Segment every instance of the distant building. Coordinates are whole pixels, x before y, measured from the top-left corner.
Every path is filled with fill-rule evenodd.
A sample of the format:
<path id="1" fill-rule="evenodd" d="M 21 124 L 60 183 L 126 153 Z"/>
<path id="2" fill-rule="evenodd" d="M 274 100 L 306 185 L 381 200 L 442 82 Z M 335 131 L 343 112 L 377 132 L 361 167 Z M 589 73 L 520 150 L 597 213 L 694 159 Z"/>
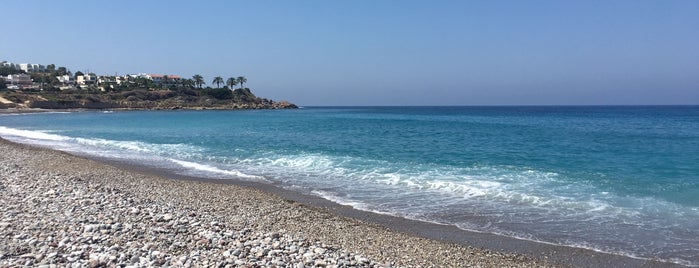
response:
<path id="1" fill-rule="evenodd" d="M 46 70 L 45 66 L 44 65 L 36 64 L 24 63 L 20 63 L 22 64 L 17 64 L 19 65 L 19 69 L 26 72 L 45 72 Z"/>
<path id="2" fill-rule="evenodd" d="M 12 74 L 5 77 L 5 83 L 9 85 L 13 85 L 17 87 L 16 88 L 28 88 L 32 87 L 33 83 L 33 82 L 30 75 L 26 74 Z M 11 88 L 15 88 L 15 87 L 11 87 Z"/>
<path id="3" fill-rule="evenodd" d="M 116 84 L 117 82 L 116 77 L 112 76 L 99 76 L 96 81 L 98 85 L 112 84 Z"/>
<path id="4" fill-rule="evenodd" d="M 123 83 L 128 82 L 130 77 L 127 75 L 123 76 L 116 76 L 115 79 L 117 85 L 121 85 Z"/>
<path id="5" fill-rule="evenodd" d="M 106 91 L 108 89 L 112 89 L 116 88 L 116 86 L 121 84 L 123 80 L 122 81 L 123 78 L 119 76 L 99 76 L 96 82 L 99 87 L 102 91 Z"/>
<path id="6" fill-rule="evenodd" d="M 173 85 L 181 85 L 182 81 L 182 77 L 175 75 L 171 75 L 151 74 L 147 74 L 145 77 L 153 81 L 154 83 L 155 84 L 159 86 L 163 86 L 167 87 Z"/>
<path id="7" fill-rule="evenodd" d="M 0 67 L 16 69 L 17 70 L 19 70 L 19 66 L 13 63 L 5 61 L 1 61 L 3 62 L 0 62 Z"/>
<path id="8" fill-rule="evenodd" d="M 58 76 L 55 77 L 59 80 L 58 81 L 65 85 L 72 84 L 76 83 L 75 82 L 75 78 L 70 75 L 66 75 L 68 74 L 64 75 Z"/>
<path id="9" fill-rule="evenodd" d="M 5 61 L 1 61 L 3 62 L 0 62 L 0 67 L 11 68 L 16 70 L 20 70 L 28 73 L 33 72 L 45 72 L 47 71 L 46 66 L 39 64 L 23 63 L 17 64 Z"/>
<path id="10" fill-rule="evenodd" d="M 86 74 L 82 75 L 76 76 L 76 81 L 78 85 L 88 85 L 95 84 L 97 80 L 97 76 L 93 74 Z"/>

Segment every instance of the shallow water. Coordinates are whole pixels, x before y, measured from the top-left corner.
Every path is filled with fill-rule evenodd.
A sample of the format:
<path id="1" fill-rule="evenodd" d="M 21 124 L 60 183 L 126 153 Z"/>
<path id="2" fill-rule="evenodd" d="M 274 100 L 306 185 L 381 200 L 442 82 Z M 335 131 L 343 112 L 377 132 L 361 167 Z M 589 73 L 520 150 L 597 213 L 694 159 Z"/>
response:
<path id="1" fill-rule="evenodd" d="M 454 225 L 461 228 L 639 257 L 659 259 L 699 266 L 699 106 L 626 107 L 359 107 L 256 111 L 158 111 L 53 113 L 0 116 L 0 136 L 14 141 L 45 145 L 65 151 L 127 160 L 170 169 L 183 174 L 223 179 L 234 178 L 271 183 L 290 189 L 316 195 L 361 209 L 427 221 Z"/>

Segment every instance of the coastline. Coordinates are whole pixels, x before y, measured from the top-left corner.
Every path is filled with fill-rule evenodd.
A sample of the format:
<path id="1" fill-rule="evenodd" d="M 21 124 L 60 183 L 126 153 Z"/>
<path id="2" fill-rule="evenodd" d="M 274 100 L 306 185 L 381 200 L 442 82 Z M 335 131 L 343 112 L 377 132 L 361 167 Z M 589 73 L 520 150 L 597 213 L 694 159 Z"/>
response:
<path id="1" fill-rule="evenodd" d="M 203 106 L 183 106 L 181 107 L 173 107 L 165 108 L 161 107 L 147 108 L 74 108 L 56 109 L 34 108 L 4 108 L 0 107 L 0 114 L 15 114 L 36 113 L 59 112 L 70 112 L 93 111 L 157 111 L 180 110 L 202 111 L 205 110 L 267 110 L 290 109 L 297 109 L 295 108 L 271 107 L 261 108 L 263 107 L 251 107 L 233 106 L 229 107 L 213 106 L 209 107 Z"/>
<path id="2" fill-rule="evenodd" d="M 258 232 L 277 232 L 297 236 L 370 258 L 377 266 L 420 266 L 545 267 L 561 265 L 579 267 L 673 267 L 677 265 L 630 258 L 624 256 L 601 253 L 590 250 L 552 245 L 494 235 L 466 231 L 453 227 L 411 220 L 352 209 L 315 196 L 307 196 L 266 184 L 227 180 L 204 179 L 179 175 L 163 170 L 105 159 L 90 159 L 52 150 L 0 140 L 0 148 L 8 152 L 1 161 L 20 175 L 23 169 L 58 174 L 63 178 L 78 178 L 82 184 L 97 185 L 129 194 L 135 199 L 152 201 L 156 205 L 174 206 L 176 210 L 196 211 L 204 215 L 217 219 L 233 230 L 253 229 Z M 0 257 L 0 267 L 9 259 L 5 248 L 0 248 L 5 256 Z M 15 155 L 24 156 L 23 162 L 11 159 Z M 31 177 L 24 180 L 37 180 Z"/>

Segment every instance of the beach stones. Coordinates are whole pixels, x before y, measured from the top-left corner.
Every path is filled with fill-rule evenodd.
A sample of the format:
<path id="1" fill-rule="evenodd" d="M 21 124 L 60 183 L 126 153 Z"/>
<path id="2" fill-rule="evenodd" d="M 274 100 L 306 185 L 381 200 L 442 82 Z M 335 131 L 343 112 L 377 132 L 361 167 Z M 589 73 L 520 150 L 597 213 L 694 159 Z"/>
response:
<path id="1" fill-rule="evenodd" d="M 9 152 L 0 155 L 0 267 L 30 266 L 45 267 L 148 267 L 153 266 L 208 267 L 272 266 L 283 267 L 388 267 L 392 266 L 433 267 L 455 266 L 516 267 L 547 266 L 503 254 L 488 256 L 477 250 L 473 256 L 458 248 L 447 249 L 440 243 L 389 232 L 382 228 L 329 214 L 323 210 L 293 203 L 257 190 L 230 185 L 164 179 L 122 170 L 85 159 L 47 150 L 27 148 L 0 140 L 0 151 Z"/>
<path id="2" fill-rule="evenodd" d="M 275 232 L 267 232 L 245 228 L 238 229 L 227 227 L 226 218 L 204 211 L 194 211 L 182 204 L 175 204 L 166 199 L 162 200 L 142 198 L 137 193 L 145 193 L 150 190 L 141 185 L 131 185 L 131 193 L 93 179 L 96 175 L 87 170 L 79 171 L 72 174 L 59 174 L 45 170 L 20 167 L 19 163 L 26 163 L 42 156 L 31 155 L 20 150 L 12 156 L 6 155 L 0 159 L 1 192 L 0 245 L 0 266 L 83 267 L 121 266 L 128 267 L 161 266 L 276 266 L 283 267 L 306 263 L 312 266 L 325 266 L 338 263 L 338 259 L 349 258 L 353 253 L 309 243 L 290 234 Z M 112 181 L 129 181 L 121 174 L 114 172 L 109 174 Z"/>

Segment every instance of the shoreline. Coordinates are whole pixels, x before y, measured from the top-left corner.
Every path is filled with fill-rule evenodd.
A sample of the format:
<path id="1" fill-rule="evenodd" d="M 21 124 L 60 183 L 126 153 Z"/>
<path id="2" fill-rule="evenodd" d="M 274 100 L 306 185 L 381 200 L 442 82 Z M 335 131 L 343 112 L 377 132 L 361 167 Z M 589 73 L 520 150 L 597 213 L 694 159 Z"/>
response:
<path id="1" fill-rule="evenodd" d="M 335 215 L 345 217 L 381 227 L 391 231 L 442 242 L 451 243 L 461 246 L 490 250 L 507 254 L 515 254 L 527 258 L 544 261 L 557 265 L 577 267 L 685 267 L 678 264 L 603 252 L 590 249 L 560 245 L 493 234 L 461 229 L 456 226 L 410 219 L 392 215 L 362 210 L 330 201 L 319 196 L 306 194 L 278 187 L 272 184 L 234 179 L 214 179 L 182 175 L 166 169 L 113 160 L 105 158 L 97 158 L 96 160 L 119 168 L 171 179 L 248 187 L 266 192 L 284 199 L 326 210 Z"/>
<path id="2" fill-rule="evenodd" d="M 555 245 L 490 234 L 462 230 L 452 226 L 442 225 L 364 211 L 341 205 L 316 196 L 306 195 L 267 184 L 234 180 L 208 179 L 179 175 L 167 170 L 101 158 L 78 156 L 37 146 L 13 143 L 0 138 L 0 146 L 14 150 L 36 152 L 56 158 L 66 159 L 67 163 L 54 163 L 49 167 L 44 167 L 37 163 L 28 163 L 35 169 L 49 169 L 63 173 L 75 173 L 76 164 L 92 167 L 91 179 L 128 192 L 149 185 L 155 185 L 180 192 L 185 188 L 203 189 L 254 193 L 255 201 L 272 201 L 279 211 L 302 213 L 302 217 L 283 215 L 271 221 L 264 216 L 251 225 L 264 230 L 283 229 L 297 235 L 332 245 L 376 259 L 378 263 L 391 263 L 398 266 L 461 266 L 465 264 L 493 267 L 511 266 L 522 267 L 558 265 L 580 267 L 679 267 L 679 265 L 598 252 L 592 250 Z M 212 214 L 224 216 L 226 202 L 215 200 L 204 200 L 200 197 L 175 195 L 171 197 L 179 202 L 192 203 L 214 208 Z M 103 170 L 143 177 L 138 183 L 127 183 L 104 176 Z M 246 209 L 255 208 L 255 204 L 248 203 Z M 314 227 L 320 232 L 306 232 Z"/>
<path id="3" fill-rule="evenodd" d="M 294 109 L 298 108 L 276 108 L 272 107 L 268 108 L 245 108 L 223 107 L 210 107 L 198 106 L 196 107 L 178 107 L 175 109 L 168 109 L 156 107 L 154 108 L 106 108 L 102 109 L 94 108 L 77 108 L 55 109 L 33 108 L 0 108 L 0 115 L 5 114 L 16 114 L 39 113 L 73 112 L 106 111 L 175 111 L 179 110 L 186 111 L 234 111 L 257 110 L 273 110 Z"/>

